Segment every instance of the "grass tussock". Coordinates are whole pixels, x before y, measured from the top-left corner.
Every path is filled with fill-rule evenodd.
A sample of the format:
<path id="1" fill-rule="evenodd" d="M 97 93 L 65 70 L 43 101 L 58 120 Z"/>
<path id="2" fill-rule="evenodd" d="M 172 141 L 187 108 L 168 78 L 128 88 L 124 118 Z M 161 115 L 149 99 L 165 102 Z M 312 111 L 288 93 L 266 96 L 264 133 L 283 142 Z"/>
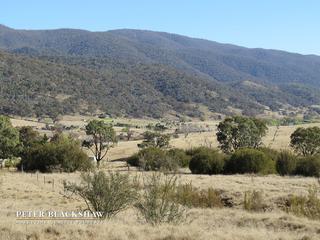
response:
<path id="1" fill-rule="evenodd" d="M 292 196 L 288 199 L 287 204 L 287 209 L 286 207 L 287 212 L 295 214 L 297 216 L 301 216 L 306 217 L 310 219 L 316 220 L 320 220 L 320 199 L 318 196 L 319 191 L 317 187 L 318 186 L 313 185 L 315 186 L 310 187 L 309 192 L 307 196 Z"/>
<path id="2" fill-rule="evenodd" d="M 243 208 L 248 211 L 252 211 L 256 212 L 263 211 L 266 209 L 266 206 L 263 201 L 263 195 L 262 191 L 252 190 L 254 191 L 246 191 L 244 195 L 244 197 Z"/>
<path id="3" fill-rule="evenodd" d="M 191 183 L 187 183 L 178 186 L 176 191 L 175 198 L 178 203 L 185 206 L 192 208 L 206 208 L 223 207 L 223 204 L 219 192 L 211 187 L 205 190 L 200 190 L 192 185 Z"/>

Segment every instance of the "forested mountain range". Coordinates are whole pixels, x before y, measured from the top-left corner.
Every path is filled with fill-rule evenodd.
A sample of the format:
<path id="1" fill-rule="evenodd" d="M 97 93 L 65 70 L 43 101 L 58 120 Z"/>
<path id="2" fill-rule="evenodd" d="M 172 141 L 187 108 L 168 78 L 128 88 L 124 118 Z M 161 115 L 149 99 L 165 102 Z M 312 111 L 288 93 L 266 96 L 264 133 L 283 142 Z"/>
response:
<path id="1" fill-rule="evenodd" d="M 320 105 L 320 57 L 313 55 L 303 55 L 274 50 L 252 49 L 167 33 L 137 30 L 115 30 L 103 32 L 94 32 L 71 29 L 45 30 L 15 30 L 0 24 L 0 113 L 22 115 L 53 115 L 75 113 L 75 112 L 88 113 L 97 109 L 110 114 L 117 115 L 160 117 L 168 113 L 201 117 L 203 106 L 212 112 L 227 114 L 232 114 L 232 109 L 240 109 L 243 114 L 252 115 L 258 114 L 267 109 L 275 111 L 288 107 L 297 108 L 305 108 L 315 105 Z"/>

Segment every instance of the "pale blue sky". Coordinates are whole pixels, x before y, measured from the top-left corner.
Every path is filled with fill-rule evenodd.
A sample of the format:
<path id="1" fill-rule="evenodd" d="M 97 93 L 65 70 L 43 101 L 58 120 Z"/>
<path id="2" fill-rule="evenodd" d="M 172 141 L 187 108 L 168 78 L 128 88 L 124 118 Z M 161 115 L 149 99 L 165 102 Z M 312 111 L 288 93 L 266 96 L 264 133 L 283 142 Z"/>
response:
<path id="1" fill-rule="evenodd" d="M 0 23 L 16 29 L 41 29 L 72 28 L 85 29 L 93 31 L 103 31 L 122 28 L 144 29 L 176 33 L 193 37 L 198 37 L 225 43 L 231 43 L 248 47 L 257 47 L 278 49 L 307 54 L 315 54 L 320 55 L 320 0 L 314 0 L 179 0 L 116 0 L 112 1 L 104 0 L 0 0 Z"/>

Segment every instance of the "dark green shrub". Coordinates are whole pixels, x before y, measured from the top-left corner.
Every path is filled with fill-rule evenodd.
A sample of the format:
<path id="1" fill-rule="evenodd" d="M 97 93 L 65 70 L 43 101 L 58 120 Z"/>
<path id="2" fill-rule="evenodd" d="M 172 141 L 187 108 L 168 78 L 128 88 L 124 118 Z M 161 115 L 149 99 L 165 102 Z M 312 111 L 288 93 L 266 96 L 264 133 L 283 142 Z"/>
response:
<path id="1" fill-rule="evenodd" d="M 227 161 L 225 171 L 226 169 L 226 173 L 230 173 L 233 174 L 238 173 L 242 174 L 247 173 L 256 173 L 265 174 L 274 173 L 275 171 L 275 162 L 264 153 L 258 150 L 254 149 L 243 148 L 238 150 L 233 154 L 231 156 L 229 160 Z"/>
<path id="2" fill-rule="evenodd" d="M 297 164 L 296 172 L 295 172 L 297 175 L 308 176 L 320 177 L 320 155 L 316 155 L 314 156 L 307 156 L 299 159 L 298 163 Z"/>
<path id="3" fill-rule="evenodd" d="M 92 169 L 93 168 L 92 164 L 87 155 L 84 151 L 81 150 L 79 146 L 75 144 L 70 143 L 68 144 L 58 145 L 57 144 L 56 149 L 59 159 L 61 165 L 61 169 L 66 172 L 83 171 L 87 171 Z"/>
<path id="4" fill-rule="evenodd" d="M 277 159 L 279 155 L 279 151 L 276 150 L 271 148 L 265 147 L 261 147 L 257 149 L 262 152 L 268 156 L 270 158 L 275 161 L 277 161 Z"/>
<path id="5" fill-rule="evenodd" d="M 22 159 L 20 163 L 21 167 L 18 168 L 22 168 L 27 171 L 31 171 L 38 170 L 42 172 L 51 172 L 55 166 L 57 169 L 59 166 L 59 161 L 57 157 L 54 144 L 48 143 L 46 143 L 42 145 L 38 145 L 34 146 L 26 151 L 22 157 Z"/>
<path id="6" fill-rule="evenodd" d="M 165 170 L 172 171 L 178 169 L 179 165 L 179 163 L 173 159 L 169 157 L 166 151 L 156 147 L 150 147 L 140 151 L 138 154 L 139 158 L 139 165 L 137 165 L 147 171 L 153 170 L 157 171 L 158 170 Z"/>
<path id="7" fill-rule="evenodd" d="M 146 170 L 168 170 L 170 171 L 178 169 L 180 167 L 186 167 L 189 165 L 190 157 L 186 154 L 184 150 L 180 149 L 173 149 L 167 150 L 155 147 L 149 147 L 139 151 L 139 152 L 133 155 L 127 159 L 127 163 L 132 166 L 140 167 Z"/>
<path id="8" fill-rule="evenodd" d="M 277 158 L 276 161 L 276 168 L 277 172 L 281 175 L 290 175 L 294 174 L 295 171 L 297 166 L 297 157 L 289 151 L 285 150 L 284 150 L 279 153 Z"/>
<path id="9" fill-rule="evenodd" d="M 24 170 L 29 171 L 38 170 L 42 172 L 62 171 L 69 172 L 73 172 L 77 170 L 85 171 L 91 169 L 92 165 L 85 152 L 82 151 L 79 143 L 67 137 L 59 137 L 50 142 L 48 142 L 41 144 L 37 144 L 27 149 L 23 154 L 21 162 L 19 168 L 23 168 Z"/>
<path id="10" fill-rule="evenodd" d="M 191 157 L 187 155 L 185 151 L 181 149 L 173 148 L 175 149 L 170 149 L 167 154 L 172 160 L 173 161 L 178 163 L 180 167 L 188 167 Z"/>
<path id="11" fill-rule="evenodd" d="M 218 150 L 207 148 L 199 148 L 194 154 L 191 159 L 189 164 L 189 168 L 193 174 L 210 174 L 208 175 L 222 173 L 224 166 L 224 156 L 223 154 L 218 152 Z"/>

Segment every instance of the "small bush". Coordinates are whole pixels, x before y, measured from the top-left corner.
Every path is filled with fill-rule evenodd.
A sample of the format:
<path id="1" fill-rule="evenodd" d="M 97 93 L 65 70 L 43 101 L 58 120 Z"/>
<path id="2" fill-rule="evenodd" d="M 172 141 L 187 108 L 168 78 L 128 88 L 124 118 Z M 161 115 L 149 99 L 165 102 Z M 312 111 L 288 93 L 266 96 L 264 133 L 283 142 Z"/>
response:
<path id="1" fill-rule="evenodd" d="M 178 203 L 185 206 L 190 207 L 200 208 L 204 208 L 223 207 L 223 205 L 219 192 L 213 189 L 214 188 L 209 188 L 205 190 L 200 190 L 196 188 L 190 183 L 187 184 L 179 185 L 175 194 L 175 198 Z"/>
<path id="2" fill-rule="evenodd" d="M 185 151 L 181 149 L 173 148 L 175 149 L 171 149 L 168 151 L 168 155 L 172 160 L 173 161 L 178 163 L 180 167 L 184 167 L 184 168 L 189 166 L 189 164 L 191 157 L 187 155 Z"/>
<path id="3" fill-rule="evenodd" d="M 300 158 L 297 164 L 296 174 L 299 175 L 305 176 L 309 176 L 320 177 L 320 155 L 317 155 L 313 156 L 308 156 Z"/>
<path id="4" fill-rule="evenodd" d="M 171 197 L 175 195 L 177 185 L 176 184 L 176 177 L 167 175 L 158 174 L 154 173 L 144 179 L 144 191 L 140 197 L 139 201 L 135 206 L 145 221 L 153 225 L 164 223 L 178 223 L 182 220 L 185 210 L 175 201 Z"/>
<path id="5" fill-rule="evenodd" d="M 101 212 L 102 214 L 102 218 L 110 218 L 115 215 L 129 207 L 131 203 L 135 200 L 137 196 L 135 188 L 132 186 L 128 175 L 116 173 L 108 173 L 108 175 L 101 171 L 93 174 L 82 174 L 82 183 L 79 185 L 72 183 L 64 182 L 64 189 L 68 192 L 75 194 L 82 198 L 90 211 Z"/>
<path id="6" fill-rule="evenodd" d="M 281 175 L 291 175 L 295 173 L 297 165 L 297 157 L 289 151 L 284 150 L 279 153 L 277 158 L 276 161 L 276 168 L 277 172 Z"/>
<path id="7" fill-rule="evenodd" d="M 226 165 L 226 173 L 229 173 L 233 174 L 238 173 L 242 174 L 247 173 L 254 173 L 265 174 L 274 173 L 275 171 L 275 162 L 265 154 L 259 150 L 243 148 L 238 150 L 233 154 L 232 154 L 230 158 L 227 162 Z"/>
<path id="8" fill-rule="evenodd" d="M 216 150 L 208 148 L 199 148 L 198 150 L 194 152 L 189 164 L 190 169 L 193 174 L 210 174 L 208 175 L 222 173 L 224 166 L 224 155 Z"/>
<path id="9" fill-rule="evenodd" d="M 290 212 L 298 216 L 304 216 L 311 219 L 320 220 L 320 200 L 318 196 L 318 190 L 316 186 L 314 186 L 309 189 L 309 193 L 308 196 L 293 196 L 287 201 L 287 205 L 288 207 L 286 208 L 287 212 Z"/>
<path id="10" fill-rule="evenodd" d="M 263 202 L 263 196 L 261 191 L 246 191 L 244 197 L 244 209 L 248 211 L 263 211 L 265 207 L 265 205 Z"/>

